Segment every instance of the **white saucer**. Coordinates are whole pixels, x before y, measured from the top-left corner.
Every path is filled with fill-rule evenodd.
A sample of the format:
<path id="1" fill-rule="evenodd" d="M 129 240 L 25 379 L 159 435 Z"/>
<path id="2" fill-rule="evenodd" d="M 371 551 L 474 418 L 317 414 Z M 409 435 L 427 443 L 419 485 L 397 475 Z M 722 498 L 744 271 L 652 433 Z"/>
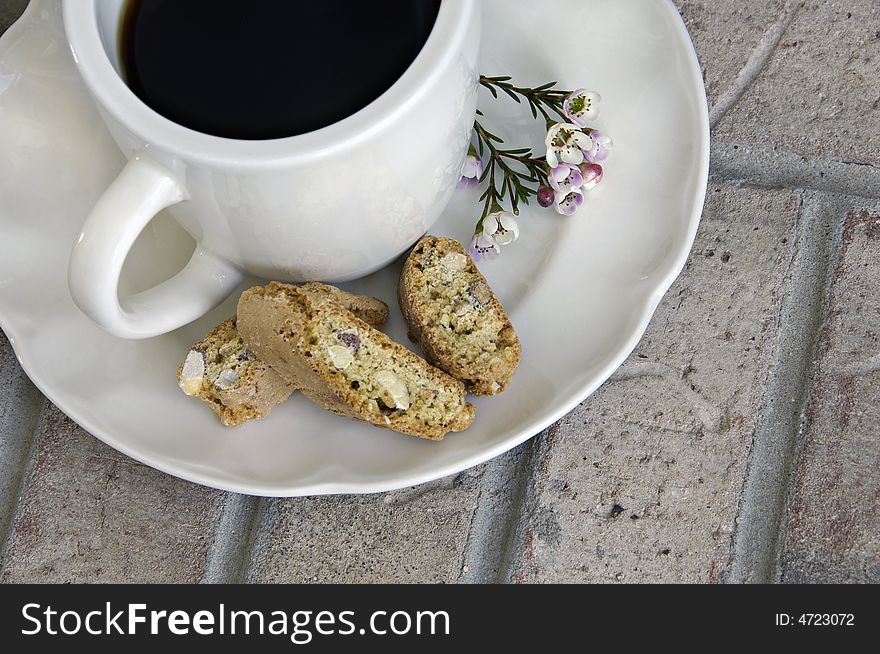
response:
<path id="1" fill-rule="evenodd" d="M 658 303 L 683 266 L 697 228 L 708 175 L 708 117 L 700 69 L 687 32 L 673 4 L 666 0 L 485 0 L 483 73 L 508 74 L 529 85 L 557 79 L 564 87 L 588 87 L 604 96 L 599 126 L 616 141 L 605 179 L 576 216 L 563 219 L 550 210 L 525 208 L 521 221 L 521 238 L 497 260 L 480 265 L 509 311 L 523 344 L 523 362 L 509 390 L 501 396 L 476 400 L 477 420 L 469 430 L 436 444 L 398 435 L 327 414 L 297 395 L 266 419 L 231 431 L 222 427 L 206 405 L 183 396 L 175 382 L 176 368 L 192 343 L 233 312 L 237 295 L 207 317 L 170 335 L 145 341 L 121 341 L 99 330 L 72 305 L 66 285 L 67 256 L 84 216 L 123 163 L 80 83 L 64 37 L 58 0 L 32 0 L 24 16 L 0 39 L 0 321 L 28 375 L 57 406 L 101 440 L 145 464 L 198 483 L 244 493 L 279 496 L 386 491 L 438 478 L 478 464 L 532 437 L 581 402 L 603 382 L 634 348 Z M 126 290 L 140 290 L 167 277 L 186 262 L 193 242 L 169 219 L 163 217 L 146 230 L 127 263 Z M 485 97 L 481 103 L 489 124 L 515 144 L 540 146 L 542 129 L 522 106 Z M 461 191 L 433 232 L 468 241 L 478 210 L 475 191 Z M 393 308 L 388 334 L 406 343 L 395 297 L 398 268 L 393 267 L 347 287 L 382 298 Z"/>

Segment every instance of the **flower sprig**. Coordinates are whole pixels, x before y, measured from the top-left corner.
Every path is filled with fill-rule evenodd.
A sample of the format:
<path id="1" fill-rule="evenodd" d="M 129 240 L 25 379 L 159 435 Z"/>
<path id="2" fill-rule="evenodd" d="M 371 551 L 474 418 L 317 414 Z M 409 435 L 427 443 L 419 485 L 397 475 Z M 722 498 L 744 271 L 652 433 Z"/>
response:
<path id="1" fill-rule="evenodd" d="M 460 185 L 487 185 L 479 199 L 483 206 L 469 251 L 475 260 L 496 258 L 500 253 L 500 248 L 517 240 L 520 229 L 515 217 L 520 214 L 520 204 L 529 204 L 531 197 L 536 197 L 541 207 L 553 207 L 559 215 L 572 216 L 584 202 L 586 192 L 594 188 L 604 178 L 602 163 L 607 157 L 613 141 L 609 137 L 586 125 L 598 116 L 599 95 L 582 89 L 571 91 L 556 89 L 556 81 L 534 87 L 521 87 L 513 83 L 510 76 L 489 77 L 481 75 L 480 82 L 497 99 L 501 92 L 520 104 L 525 100 L 534 118 L 542 117 L 546 123 L 545 156 L 538 157 L 528 148 L 503 148 L 504 140 L 488 131 L 479 120 L 475 120 L 473 136 L 477 146 L 471 145 L 462 172 Z M 502 206 L 509 203 L 511 211 L 506 211 Z"/>

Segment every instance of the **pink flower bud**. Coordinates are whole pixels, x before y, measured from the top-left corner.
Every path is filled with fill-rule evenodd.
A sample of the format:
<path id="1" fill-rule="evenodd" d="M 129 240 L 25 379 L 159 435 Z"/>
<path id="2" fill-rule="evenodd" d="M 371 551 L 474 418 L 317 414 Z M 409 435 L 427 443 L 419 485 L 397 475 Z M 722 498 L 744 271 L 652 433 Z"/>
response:
<path id="1" fill-rule="evenodd" d="M 537 196 L 538 202 L 541 207 L 550 207 L 554 202 L 555 196 L 554 192 L 550 187 L 543 186 L 538 189 Z"/>
<path id="2" fill-rule="evenodd" d="M 584 190 L 590 190 L 596 186 L 602 179 L 603 175 L 603 169 L 600 164 L 583 162 L 579 167 L 584 181 L 581 188 Z"/>

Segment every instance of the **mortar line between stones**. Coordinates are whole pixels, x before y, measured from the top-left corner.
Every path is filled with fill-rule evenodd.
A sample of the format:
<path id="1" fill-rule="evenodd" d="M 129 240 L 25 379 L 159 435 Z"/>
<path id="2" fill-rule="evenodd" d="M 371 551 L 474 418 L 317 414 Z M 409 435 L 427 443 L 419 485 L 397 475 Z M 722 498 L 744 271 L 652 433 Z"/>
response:
<path id="1" fill-rule="evenodd" d="M 0 584 L 7 569 L 9 551 L 13 542 L 17 524 L 22 513 L 24 504 L 23 500 L 27 492 L 29 482 L 36 464 L 44 423 L 46 419 L 49 402 L 31 383 L 25 376 L 26 382 L 31 386 L 38 397 L 32 411 L 28 413 L 32 416 L 23 432 L 28 442 L 26 447 L 22 448 L 16 469 L 19 475 L 10 486 L 9 502 L 11 506 L 3 507 L 4 513 L 0 536 Z"/>
<path id="2" fill-rule="evenodd" d="M 247 543 L 236 580 L 239 583 L 260 583 L 264 581 L 268 560 L 266 554 L 271 551 L 271 541 L 279 513 L 279 506 L 281 502 L 292 501 L 285 498 L 258 498 L 251 525 Z"/>
<path id="3" fill-rule="evenodd" d="M 808 157 L 775 149 L 733 144 L 712 144 L 711 151 L 710 179 L 716 181 L 742 183 L 769 188 L 805 189 L 852 196 L 871 200 L 880 198 L 880 166 L 821 158 Z"/>
<path id="4" fill-rule="evenodd" d="M 230 565 L 226 576 L 225 583 L 257 583 L 262 581 L 263 568 L 266 564 L 263 554 L 269 551 L 272 533 L 277 513 L 277 503 L 283 500 L 279 498 L 249 497 L 248 500 L 252 501 L 252 509 L 250 513 L 250 521 L 246 526 L 234 565 Z"/>
<path id="5" fill-rule="evenodd" d="M 780 554 L 791 482 L 803 426 L 803 418 L 808 403 L 817 350 L 826 318 L 829 292 L 842 237 L 843 219 L 847 209 L 842 197 L 806 192 L 799 212 L 797 242 L 786 293 L 783 298 L 779 325 L 772 356 L 775 363 L 768 374 L 764 403 L 757 420 L 739 506 L 730 562 L 721 580 L 727 583 L 770 583 L 778 580 Z"/>
<path id="6" fill-rule="evenodd" d="M 752 84 L 763 69 L 775 50 L 778 44 L 797 12 L 804 5 L 804 0 L 788 0 L 785 4 L 781 13 L 764 34 L 752 51 L 748 59 L 731 84 L 718 99 L 710 110 L 710 125 L 716 125 Z"/>
<path id="7" fill-rule="evenodd" d="M 521 525 L 536 458 L 537 442 L 541 440 L 543 434 L 539 434 L 519 447 L 489 462 L 480 480 L 482 490 L 472 520 L 462 558 L 462 570 L 458 583 L 503 583 L 508 581 L 516 547 L 516 534 Z"/>
<path id="8" fill-rule="evenodd" d="M 533 512 L 536 496 L 536 489 L 540 476 L 541 462 L 547 454 L 556 427 L 553 425 L 530 441 L 531 452 L 523 464 L 524 472 L 516 503 L 516 511 L 511 513 L 509 519 L 512 524 L 510 535 L 499 563 L 498 583 L 517 583 L 517 561 L 521 560 L 527 545 L 529 522 Z"/>
<path id="9" fill-rule="evenodd" d="M 809 390 L 813 389 L 819 372 L 820 352 L 831 315 L 831 306 L 834 283 L 838 278 L 841 259 L 844 255 L 844 238 L 847 218 L 857 205 L 851 197 L 841 197 L 836 195 L 829 199 L 836 208 L 840 218 L 835 235 L 835 248 L 828 267 L 825 291 L 824 305 L 822 309 L 824 318 L 818 336 L 815 349 L 815 357 L 811 369 Z M 788 529 L 789 512 L 796 495 L 795 475 L 805 443 L 808 430 L 810 426 L 810 415 L 813 398 L 811 391 L 805 398 L 803 410 L 793 456 L 793 466 L 788 480 L 783 519 L 778 532 L 777 562 L 775 578 L 782 583 L 784 574 L 783 563 L 784 547 Z M 880 213 L 880 201 L 867 202 L 869 210 Z"/>
<path id="10" fill-rule="evenodd" d="M 207 553 L 204 573 L 200 583 L 238 583 L 242 581 L 250 556 L 250 549 L 253 543 L 253 533 L 259 512 L 260 498 L 232 493 L 226 493 L 222 499 L 218 518 L 213 530 L 213 537 Z"/>

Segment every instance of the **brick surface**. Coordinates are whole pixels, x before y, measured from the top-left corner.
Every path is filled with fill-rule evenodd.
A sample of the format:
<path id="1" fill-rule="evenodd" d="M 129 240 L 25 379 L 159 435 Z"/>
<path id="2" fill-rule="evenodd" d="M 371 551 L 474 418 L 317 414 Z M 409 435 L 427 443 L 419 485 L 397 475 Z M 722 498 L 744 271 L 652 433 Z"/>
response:
<path id="1" fill-rule="evenodd" d="M 479 486 L 482 467 L 429 484 L 383 495 L 318 497 L 278 501 L 274 507 L 274 519 L 255 567 L 254 581 L 301 583 L 313 582 L 344 583 L 443 583 L 456 581 L 463 572 L 463 557 L 470 526 L 480 493 Z"/>
<path id="2" fill-rule="evenodd" d="M 695 45 L 704 75 L 710 107 L 735 79 L 765 32 L 781 12 L 783 0 L 739 0 L 735 2 L 719 2 L 715 0 L 674 0 L 687 26 Z"/>
<path id="3" fill-rule="evenodd" d="M 843 2 L 823 0 L 809 0 L 797 14 L 766 66 L 738 102 L 715 128 L 714 137 L 720 141 L 779 146 L 800 153 L 860 162 L 880 163 L 880 4 L 875 0 L 847 0 Z"/>
<path id="4" fill-rule="evenodd" d="M 880 392 L 880 214 L 859 209 L 848 216 L 842 254 L 832 292 L 830 317 L 824 336 L 822 354 L 809 413 L 809 424 L 796 475 L 794 499 L 790 508 L 782 567 L 782 579 L 788 582 L 880 582 Z"/>
<path id="5" fill-rule="evenodd" d="M 743 472 L 768 363 L 767 349 L 777 320 L 778 303 L 790 257 L 799 200 L 790 193 L 712 185 L 701 228 L 686 270 L 662 303 L 642 343 L 613 380 L 550 430 L 539 466 L 522 550 L 516 563 L 516 580 L 527 582 L 611 582 L 620 581 L 717 582 L 728 559 Z"/>
<path id="6" fill-rule="evenodd" d="M 531 453 L 501 475 L 498 461 L 438 482 L 385 495 L 235 502 L 211 557 L 217 579 L 246 567 L 252 582 L 454 582 L 505 578 L 509 534 L 516 533 L 512 579 L 529 582 L 719 581 L 726 569 L 756 415 L 784 397 L 764 397 L 768 368 L 796 356 L 773 343 L 792 255 L 801 191 L 728 187 L 713 181 L 697 243 L 684 273 L 664 300 L 642 343 L 611 382 L 547 432 L 531 469 Z M 718 175 L 770 187 L 815 188 L 825 192 L 876 196 L 871 180 L 880 162 L 880 4 L 875 0 L 805 0 L 773 50 L 766 48 L 785 11 L 799 0 L 674 0 L 696 42 L 711 106 L 736 100 L 712 131 L 729 160 Z M 154 581 L 194 582 L 203 578 L 223 499 L 241 500 L 152 471 L 105 446 L 51 407 L 25 378 L 0 331 L 0 541 L 2 581 L 87 582 Z M 880 211 L 852 199 L 822 339 L 782 542 L 781 577 L 784 582 L 880 582 L 880 243 Z M 23 12 L 28 0 L 0 0 L 0 34 Z M 267 508 L 251 551 L 246 537 L 256 505 Z M 527 475 L 533 475 L 523 508 L 517 503 Z M 817 157 L 837 160 L 834 175 Z M 803 174 L 815 162 L 818 174 Z"/>
<path id="7" fill-rule="evenodd" d="M 94 439 L 52 406 L 45 415 L 42 424 L 42 438 L 33 472 L 28 482 L 3 573 L 3 582 L 196 582 L 201 577 L 220 493 L 177 479 L 136 463 Z"/>

